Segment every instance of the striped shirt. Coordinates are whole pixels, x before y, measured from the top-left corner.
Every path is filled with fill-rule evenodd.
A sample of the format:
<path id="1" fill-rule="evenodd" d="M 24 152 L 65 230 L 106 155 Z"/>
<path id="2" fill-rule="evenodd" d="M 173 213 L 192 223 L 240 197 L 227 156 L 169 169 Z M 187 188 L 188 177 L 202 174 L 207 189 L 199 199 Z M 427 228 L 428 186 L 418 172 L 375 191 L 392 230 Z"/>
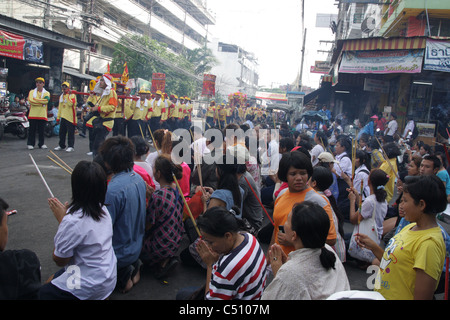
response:
<path id="1" fill-rule="evenodd" d="M 209 291 L 206 296 L 206 300 L 230 300 L 234 299 L 245 300 L 259 300 L 263 292 L 265 286 L 267 274 L 266 269 L 266 258 L 257 240 L 253 235 L 246 233 L 241 233 L 244 237 L 243 242 L 229 253 L 220 257 L 218 261 L 213 265 L 212 270 L 211 281 L 209 287 Z"/>

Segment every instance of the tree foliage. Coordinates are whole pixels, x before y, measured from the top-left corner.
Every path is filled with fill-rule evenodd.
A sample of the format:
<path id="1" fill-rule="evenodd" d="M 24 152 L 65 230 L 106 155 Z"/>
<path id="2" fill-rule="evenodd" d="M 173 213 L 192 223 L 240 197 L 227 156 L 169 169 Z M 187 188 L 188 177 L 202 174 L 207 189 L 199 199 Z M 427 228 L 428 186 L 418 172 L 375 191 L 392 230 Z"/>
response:
<path id="1" fill-rule="evenodd" d="M 147 36 L 133 35 L 126 35 L 121 38 L 115 46 L 111 68 L 111 73 L 122 73 L 126 61 L 130 78 L 141 78 L 148 81 L 151 81 L 153 73 L 164 73 L 166 76 L 166 92 L 169 94 L 175 94 L 179 96 L 188 96 L 193 97 L 201 93 L 202 76 L 204 72 L 208 72 L 216 61 L 209 50 L 205 48 L 188 51 L 183 55 L 179 55 L 175 54 L 168 49 L 167 44 L 151 39 Z"/>

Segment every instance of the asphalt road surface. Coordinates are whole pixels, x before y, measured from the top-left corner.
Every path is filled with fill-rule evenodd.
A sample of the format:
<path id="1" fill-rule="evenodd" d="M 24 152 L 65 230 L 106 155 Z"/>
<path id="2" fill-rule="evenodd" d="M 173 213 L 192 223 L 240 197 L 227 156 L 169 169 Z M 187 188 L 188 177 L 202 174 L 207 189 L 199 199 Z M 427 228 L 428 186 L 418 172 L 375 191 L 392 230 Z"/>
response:
<path id="1" fill-rule="evenodd" d="M 30 153 L 39 167 L 53 194 L 63 202 L 70 201 L 71 194 L 70 185 L 70 175 L 64 170 L 50 160 L 48 156 L 55 158 L 50 152 L 58 143 L 58 137 L 54 136 L 45 140 L 48 150 L 41 149 L 27 150 L 26 140 L 22 140 L 7 133 L 0 142 L 0 196 L 8 202 L 11 209 L 17 210 L 17 214 L 8 217 L 9 239 L 6 249 L 30 249 L 36 253 L 41 263 L 42 283 L 60 268 L 52 261 L 53 239 L 58 227 L 58 223 L 49 208 L 47 201 L 49 194 L 31 160 Z M 110 300 L 174 300 L 179 289 L 190 286 L 201 286 L 205 279 L 205 272 L 201 268 L 189 266 L 180 263 L 168 277 L 158 280 L 145 268 L 141 274 L 141 280 L 131 291 L 125 294 L 114 292 Z M 92 160 L 91 156 L 85 155 L 88 151 L 88 139 L 76 135 L 75 142 L 75 151 L 71 153 L 63 151 L 54 152 L 72 168 L 81 160 Z M 352 290 L 367 290 L 367 282 L 372 274 L 359 269 L 353 262 L 346 262 L 345 266 Z M 346 225 L 346 231 L 350 233 L 353 227 Z M 263 243 L 263 249 L 267 250 L 267 244 Z M 186 238 L 183 248 L 188 243 Z"/>

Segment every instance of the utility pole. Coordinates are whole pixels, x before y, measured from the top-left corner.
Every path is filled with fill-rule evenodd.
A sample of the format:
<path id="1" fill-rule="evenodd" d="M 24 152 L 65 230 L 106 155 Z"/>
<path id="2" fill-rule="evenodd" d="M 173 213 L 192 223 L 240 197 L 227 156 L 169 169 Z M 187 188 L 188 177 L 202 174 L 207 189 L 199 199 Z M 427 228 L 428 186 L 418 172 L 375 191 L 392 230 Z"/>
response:
<path id="1" fill-rule="evenodd" d="M 304 63 L 305 49 L 305 45 L 307 29 L 305 27 L 304 32 L 303 40 L 302 53 L 301 64 L 300 69 L 299 82 L 298 87 L 299 91 L 301 91 L 302 83 L 303 65 Z"/>
<path id="2" fill-rule="evenodd" d="M 304 26 L 304 0 L 301 0 L 301 16 L 302 26 L 301 26 L 303 41 L 302 52 L 301 65 L 298 76 L 297 75 L 296 86 L 297 90 L 299 91 L 301 90 L 302 82 L 303 64 L 304 58 L 305 46 L 306 30 Z"/>

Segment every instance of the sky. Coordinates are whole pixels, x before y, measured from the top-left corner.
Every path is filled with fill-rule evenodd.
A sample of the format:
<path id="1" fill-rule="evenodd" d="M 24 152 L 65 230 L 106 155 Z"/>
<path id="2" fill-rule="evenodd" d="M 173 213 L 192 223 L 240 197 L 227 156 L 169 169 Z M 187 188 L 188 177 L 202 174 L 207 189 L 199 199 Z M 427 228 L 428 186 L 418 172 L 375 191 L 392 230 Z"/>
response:
<path id="1" fill-rule="evenodd" d="M 282 85 L 294 82 L 300 69 L 301 61 L 301 51 L 303 43 L 301 13 L 301 0 L 207 0 L 207 7 L 216 15 L 216 24 L 208 28 L 214 38 L 218 38 L 222 42 L 238 45 L 247 51 L 254 53 L 259 63 L 259 86 L 276 88 Z M 337 7 L 334 0 L 305 0 L 305 17 L 304 26 L 307 30 L 306 35 L 305 53 L 302 80 L 303 85 L 318 88 L 320 84 L 320 74 L 310 73 L 310 68 L 316 60 L 326 60 L 328 54 L 316 52 L 318 50 L 331 50 L 331 44 L 320 44 L 318 40 L 334 40 L 334 35 L 330 28 L 315 28 L 316 13 L 338 13 Z"/>

